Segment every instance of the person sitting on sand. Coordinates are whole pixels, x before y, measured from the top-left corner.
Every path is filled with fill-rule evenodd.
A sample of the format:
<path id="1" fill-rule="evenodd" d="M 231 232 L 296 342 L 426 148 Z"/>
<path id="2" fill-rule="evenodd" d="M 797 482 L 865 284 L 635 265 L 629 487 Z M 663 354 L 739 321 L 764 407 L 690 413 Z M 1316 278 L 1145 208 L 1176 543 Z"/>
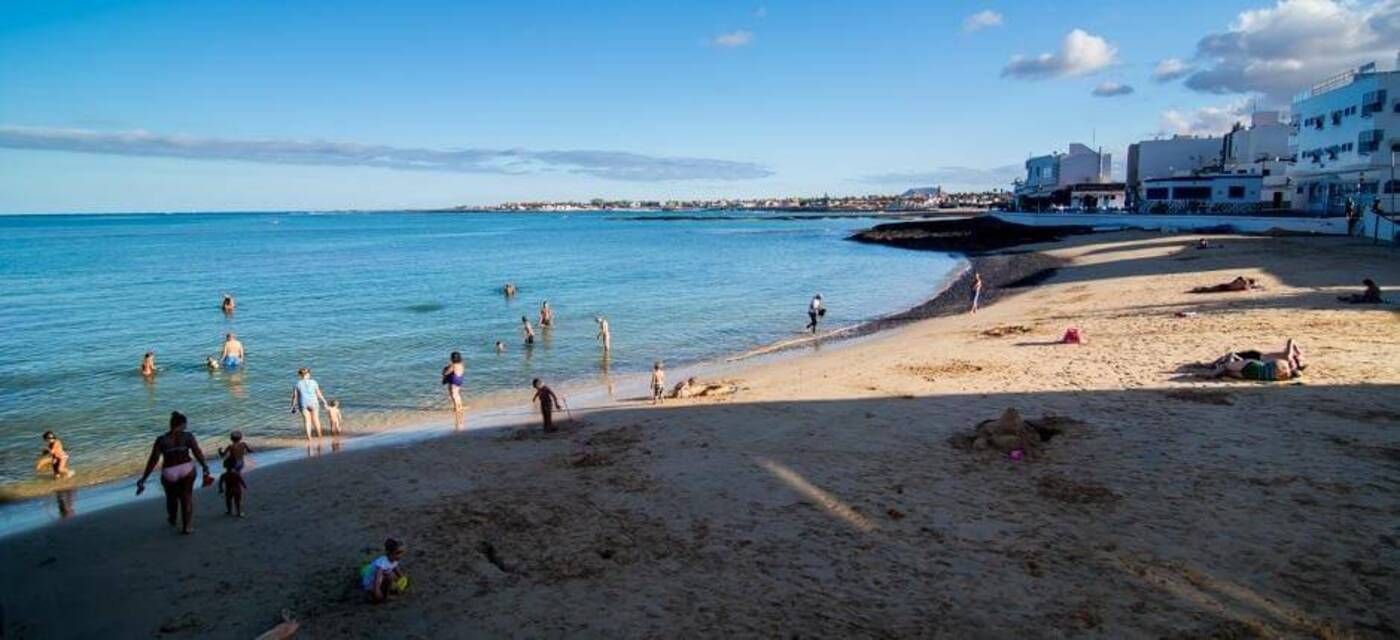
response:
<path id="1" fill-rule="evenodd" d="M 653 404 L 659 404 L 665 395 L 665 373 L 661 361 L 657 360 L 654 364 L 650 382 Z"/>
<path id="2" fill-rule="evenodd" d="M 245 516 L 242 506 L 242 497 L 247 486 L 238 467 L 236 467 L 233 458 L 224 458 L 224 470 L 218 481 L 219 491 L 225 495 L 226 515 L 235 515 L 240 518 Z"/>
<path id="3" fill-rule="evenodd" d="M 1190 290 L 1191 294 L 1192 293 L 1237 292 L 1260 288 L 1255 279 L 1239 276 L 1227 283 L 1209 286 L 1197 287 Z"/>
<path id="4" fill-rule="evenodd" d="M 155 362 L 154 351 L 149 351 L 144 354 L 142 362 L 140 366 L 140 372 L 143 377 L 150 378 L 154 377 L 158 371 Z"/>
<path id="5" fill-rule="evenodd" d="M 384 602 L 388 596 L 402 594 L 408 587 L 408 578 L 399 566 L 406 553 L 406 545 L 393 538 L 389 538 L 384 543 L 385 553 L 362 567 L 360 571 L 361 586 L 374 604 Z"/>
<path id="6" fill-rule="evenodd" d="M 536 392 L 531 400 L 538 403 L 541 411 L 543 430 L 547 432 L 552 432 L 556 430 L 552 418 L 553 411 L 563 409 L 560 400 L 556 393 L 542 382 L 540 378 L 534 378 L 531 383 Z"/>
<path id="7" fill-rule="evenodd" d="M 1368 278 L 1362 280 L 1364 291 L 1360 294 L 1351 294 L 1344 296 L 1339 296 L 1338 300 L 1344 302 L 1354 304 L 1383 304 L 1382 291 L 1372 279 Z"/>
<path id="8" fill-rule="evenodd" d="M 227 316 L 231 316 L 234 314 L 236 307 L 236 302 L 233 296 L 230 294 L 225 293 L 222 300 L 221 307 L 223 313 Z"/>
<path id="9" fill-rule="evenodd" d="M 535 342 L 535 332 L 527 316 L 521 316 L 521 329 L 523 341 L 526 346 L 532 346 Z"/>
<path id="10" fill-rule="evenodd" d="M 217 449 L 218 455 L 225 460 L 226 466 L 231 460 L 235 469 L 240 472 L 245 468 L 245 457 L 253 452 L 250 446 L 243 441 L 243 433 L 239 430 L 235 430 L 230 433 L 230 446 Z"/>
<path id="11" fill-rule="evenodd" d="M 244 361 L 246 357 L 244 346 L 236 337 L 234 333 L 231 332 L 226 334 L 226 339 L 222 347 L 220 358 L 220 362 L 222 367 L 231 369 L 240 366 Z"/>
<path id="12" fill-rule="evenodd" d="M 539 323 L 542 328 L 548 328 L 553 326 L 554 317 L 554 313 L 547 300 L 542 302 L 539 314 Z"/>
<path id="13" fill-rule="evenodd" d="M 1231 354 L 1218 364 L 1207 377 L 1216 378 L 1227 377 L 1239 379 L 1263 381 L 1283 381 L 1298 377 L 1301 373 L 1286 359 L 1257 360 L 1247 359 Z"/>
<path id="14" fill-rule="evenodd" d="M 71 477 L 75 473 L 68 467 L 69 457 L 60 441 L 52 431 L 47 431 L 41 434 L 46 446 L 36 464 L 36 471 L 51 470 L 54 479 Z"/>

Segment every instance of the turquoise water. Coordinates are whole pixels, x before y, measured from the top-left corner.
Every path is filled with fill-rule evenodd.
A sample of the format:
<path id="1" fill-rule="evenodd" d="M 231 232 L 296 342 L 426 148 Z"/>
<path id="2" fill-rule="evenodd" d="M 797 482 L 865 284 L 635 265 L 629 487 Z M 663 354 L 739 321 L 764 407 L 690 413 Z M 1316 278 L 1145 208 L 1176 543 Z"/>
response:
<path id="1" fill-rule="evenodd" d="M 608 316 L 615 347 L 608 365 L 613 375 L 644 371 L 658 358 L 673 366 L 739 352 L 799 333 L 810 296 L 820 291 L 828 302 L 828 326 L 850 325 L 903 309 L 932 295 L 960 262 L 949 256 L 844 242 L 847 233 L 871 225 L 872 219 L 777 219 L 715 215 L 696 220 L 652 220 L 625 214 L 284 214 L 0 216 L 0 487 L 39 486 L 33 467 L 44 430 L 55 430 L 65 442 L 83 484 L 114 478 L 136 470 L 171 410 L 183 411 L 209 450 L 232 428 L 258 439 L 300 436 L 300 424 L 287 407 L 297 367 L 310 367 L 328 395 L 341 399 L 351 429 L 373 429 L 448 407 L 438 376 L 450 350 L 463 351 L 468 367 L 466 394 L 479 401 L 503 390 L 524 388 L 536 376 L 553 381 L 595 378 L 602 368 L 594 315 Z M 237 332 L 250 356 L 238 374 L 206 372 L 203 359 L 217 352 L 227 331 Z M 555 308 L 557 323 L 532 350 L 523 347 L 518 327 L 522 314 L 535 321 L 544 298 Z M 152 383 L 137 374 L 142 353 L 154 349 L 161 371 Z M 217 307 L 224 291 L 237 295 L 238 313 L 227 320 Z M 509 280 L 520 288 L 516 300 L 506 300 L 498 291 Z M 509 345 L 505 354 L 494 353 L 496 339 Z"/>

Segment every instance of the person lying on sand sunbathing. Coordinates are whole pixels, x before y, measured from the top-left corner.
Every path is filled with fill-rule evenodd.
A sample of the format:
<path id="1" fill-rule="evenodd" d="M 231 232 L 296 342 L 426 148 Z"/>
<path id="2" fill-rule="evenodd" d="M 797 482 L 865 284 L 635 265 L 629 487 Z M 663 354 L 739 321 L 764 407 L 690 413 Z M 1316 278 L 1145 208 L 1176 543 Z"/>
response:
<path id="1" fill-rule="evenodd" d="M 1227 283 L 1193 288 L 1189 292 L 1196 293 L 1232 292 L 1252 290 L 1260 288 L 1255 279 L 1239 276 Z"/>
<path id="2" fill-rule="evenodd" d="M 1301 372 L 1288 360 L 1284 359 L 1260 360 L 1246 359 L 1230 354 L 1207 375 L 1213 378 L 1229 377 L 1239 379 L 1265 381 L 1280 381 L 1292 379 L 1299 376 Z"/>
<path id="3" fill-rule="evenodd" d="M 1307 364 L 1303 362 L 1301 350 L 1293 339 L 1288 339 L 1282 351 L 1276 352 L 1263 352 L 1259 350 L 1247 350 L 1230 352 L 1210 364 L 1211 368 L 1219 367 L 1232 357 L 1240 359 L 1261 361 L 1286 360 L 1295 371 L 1301 371 L 1306 368 Z"/>
<path id="4" fill-rule="evenodd" d="M 1385 302 L 1382 296 L 1381 290 L 1375 282 L 1371 278 L 1367 278 L 1362 281 L 1365 290 L 1360 294 L 1351 294 L 1344 296 L 1339 296 L 1338 300 L 1344 302 L 1354 304 L 1382 304 Z"/>

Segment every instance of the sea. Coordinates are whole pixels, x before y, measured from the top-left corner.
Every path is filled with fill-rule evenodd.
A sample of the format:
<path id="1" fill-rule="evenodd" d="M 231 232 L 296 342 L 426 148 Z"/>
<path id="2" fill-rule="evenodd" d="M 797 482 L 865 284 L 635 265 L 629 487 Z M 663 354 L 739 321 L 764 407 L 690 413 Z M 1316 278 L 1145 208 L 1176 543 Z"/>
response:
<path id="1" fill-rule="evenodd" d="M 295 443 L 302 437 L 300 420 L 288 409 L 298 367 L 309 367 L 328 397 L 340 400 L 351 433 L 377 433 L 451 419 L 440 375 L 451 351 L 461 351 L 468 365 L 464 392 L 473 409 L 528 401 L 531 378 L 571 388 L 644 373 L 659 359 L 670 370 L 721 359 L 801 336 L 810 297 L 821 293 L 829 310 L 821 330 L 857 325 L 910 307 L 937 294 L 966 264 L 956 255 L 903 250 L 848 241 L 849 234 L 880 221 L 872 218 L 783 215 L 748 211 L 718 211 L 693 214 L 618 212 L 504 214 L 480 212 L 270 213 L 44 215 L 0 217 L 0 499 L 9 502 L 133 476 L 174 410 L 187 414 L 191 429 L 210 452 L 235 428 L 263 447 Z M 34 471 L 47 429 L 61 437 L 77 475 L 59 482 Z M 235 333 L 247 348 L 247 363 L 236 371 L 208 371 L 204 360 L 218 353 L 226 333 Z M 600 315 L 611 325 L 613 349 L 606 358 L 596 337 Z M 148 380 L 137 371 L 146 351 L 154 351 L 159 374 Z M 529 318 L 539 336 L 533 348 L 522 344 L 521 316 Z M 547 300 L 556 314 L 553 329 L 538 328 L 539 308 Z M 219 306 L 224 293 L 236 296 L 237 312 L 226 318 Z M 508 281 L 519 289 L 514 299 L 501 294 Z"/>

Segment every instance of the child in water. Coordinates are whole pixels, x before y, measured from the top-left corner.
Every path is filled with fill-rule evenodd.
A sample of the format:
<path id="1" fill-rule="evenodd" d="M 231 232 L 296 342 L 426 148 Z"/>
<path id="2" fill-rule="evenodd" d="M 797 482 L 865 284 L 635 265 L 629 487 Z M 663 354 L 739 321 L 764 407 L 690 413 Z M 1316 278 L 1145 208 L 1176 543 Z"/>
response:
<path id="1" fill-rule="evenodd" d="M 69 457 L 64 448 L 62 443 L 52 431 L 46 431 L 42 436 L 45 442 L 45 447 L 41 456 L 36 463 L 36 470 L 41 471 L 47 468 L 51 469 L 55 479 L 72 477 L 74 473 L 68 466 Z"/>
<path id="2" fill-rule="evenodd" d="M 661 403 L 665 390 L 665 373 L 662 367 L 662 362 L 658 360 L 654 364 L 653 370 L 651 376 L 651 386 L 652 400 L 653 404 Z"/>
<path id="3" fill-rule="evenodd" d="M 385 554 L 378 557 L 360 569 L 361 586 L 368 594 L 372 602 L 377 603 L 383 602 L 390 595 L 398 595 L 407 590 L 408 578 L 398 566 L 406 553 L 406 545 L 393 538 L 385 540 Z"/>
<path id="4" fill-rule="evenodd" d="M 328 412 L 330 430 L 332 435 L 340 435 L 341 431 L 341 424 L 342 418 L 339 400 L 332 397 L 327 403 L 327 414 Z"/>
<path id="5" fill-rule="evenodd" d="M 241 473 L 245 466 L 245 457 L 252 452 L 251 447 L 243 441 L 243 433 L 239 430 L 233 430 L 230 435 L 230 446 L 218 449 L 218 454 L 225 459 L 226 467 L 231 461 L 235 470 Z"/>
<path id="6" fill-rule="evenodd" d="M 239 470 L 241 463 L 235 463 L 233 456 L 225 457 L 223 464 L 224 470 L 219 479 L 219 491 L 225 495 L 226 514 L 244 517 L 242 506 L 242 498 L 246 485 Z"/>

